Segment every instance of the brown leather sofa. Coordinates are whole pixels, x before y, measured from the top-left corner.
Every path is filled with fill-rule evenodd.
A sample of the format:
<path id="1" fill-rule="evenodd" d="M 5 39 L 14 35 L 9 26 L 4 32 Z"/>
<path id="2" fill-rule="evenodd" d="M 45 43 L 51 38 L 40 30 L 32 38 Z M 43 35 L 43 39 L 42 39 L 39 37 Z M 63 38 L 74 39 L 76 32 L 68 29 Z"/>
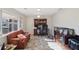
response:
<path id="1" fill-rule="evenodd" d="M 14 44 L 18 46 L 16 48 L 20 49 L 24 49 L 26 46 L 30 38 L 30 34 L 27 32 L 22 31 L 24 30 L 18 30 L 20 31 L 16 31 L 12 33 L 7 36 L 7 43 L 10 44 Z M 18 37 L 19 34 L 23 34 L 23 37 Z M 25 37 L 24 38 L 24 36 L 25 36 Z"/>

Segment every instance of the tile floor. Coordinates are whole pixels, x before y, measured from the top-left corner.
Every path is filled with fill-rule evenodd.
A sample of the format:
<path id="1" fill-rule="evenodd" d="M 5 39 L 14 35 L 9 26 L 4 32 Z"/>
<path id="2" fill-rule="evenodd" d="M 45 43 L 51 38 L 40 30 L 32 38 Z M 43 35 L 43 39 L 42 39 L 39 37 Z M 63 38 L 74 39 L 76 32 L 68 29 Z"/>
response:
<path id="1" fill-rule="evenodd" d="M 25 49 L 26 50 L 54 50 L 52 49 L 48 46 L 48 44 L 44 39 L 47 37 L 43 36 L 45 37 L 41 36 L 31 36 L 31 38 L 28 43 Z"/>
<path id="2" fill-rule="evenodd" d="M 69 50 L 69 49 L 60 43 L 58 42 L 56 42 L 52 39 L 47 38 L 47 36 L 33 36 L 32 34 L 31 38 L 26 47 L 25 50 Z"/>

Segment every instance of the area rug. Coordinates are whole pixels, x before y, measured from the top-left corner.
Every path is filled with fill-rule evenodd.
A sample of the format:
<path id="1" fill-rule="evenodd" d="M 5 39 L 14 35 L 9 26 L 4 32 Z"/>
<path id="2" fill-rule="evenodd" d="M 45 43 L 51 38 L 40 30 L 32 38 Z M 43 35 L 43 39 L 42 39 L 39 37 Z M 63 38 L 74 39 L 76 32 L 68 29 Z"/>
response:
<path id="1" fill-rule="evenodd" d="M 45 40 L 48 44 L 48 45 L 51 49 L 58 50 L 63 50 L 63 48 L 58 45 L 55 41 L 54 39 L 46 38 Z"/>
<path id="2" fill-rule="evenodd" d="M 40 36 L 31 36 L 31 38 L 28 43 L 25 49 L 26 50 L 54 50 L 52 49 L 48 46 L 48 44 L 45 40 L 46 37 Z"/>
<path id="3" fill-rule="evenodd" d="M 45 38 L 46 43 L 47 42 L 52 42 L 56 40 L 54 40 L 49 38 Z"/>
<path id="4" fill-rule="evenodd" d="M 59 46 L 56 42 L 47 42 L 49 47 L 52 49 L 57 50 L 65 50 L 63 48 Z"/>

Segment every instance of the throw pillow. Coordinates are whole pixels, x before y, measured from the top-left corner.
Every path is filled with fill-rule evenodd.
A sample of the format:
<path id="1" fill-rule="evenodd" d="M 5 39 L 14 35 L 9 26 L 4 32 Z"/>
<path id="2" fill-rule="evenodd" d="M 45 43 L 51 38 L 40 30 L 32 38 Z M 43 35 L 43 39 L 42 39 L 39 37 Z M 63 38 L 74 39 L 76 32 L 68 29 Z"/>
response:
<path id="1" fill-rule="evenodd" d="M 21 39 L 27 38 L 22 34 L 18 34 L 17 37 Z"/>

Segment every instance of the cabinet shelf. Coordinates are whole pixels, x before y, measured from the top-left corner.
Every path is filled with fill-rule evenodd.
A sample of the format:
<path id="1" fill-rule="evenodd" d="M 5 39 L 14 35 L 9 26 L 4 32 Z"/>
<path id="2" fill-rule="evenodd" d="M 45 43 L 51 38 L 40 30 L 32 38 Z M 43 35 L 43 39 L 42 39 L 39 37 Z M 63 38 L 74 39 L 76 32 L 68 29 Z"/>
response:
<path id="1" fill-rule="evenodd" d="M 35 27 L 34 31 L 34 35 L 47 35 L 48 30 L 47 19 L 34 19 L 34 27 Z"/>

